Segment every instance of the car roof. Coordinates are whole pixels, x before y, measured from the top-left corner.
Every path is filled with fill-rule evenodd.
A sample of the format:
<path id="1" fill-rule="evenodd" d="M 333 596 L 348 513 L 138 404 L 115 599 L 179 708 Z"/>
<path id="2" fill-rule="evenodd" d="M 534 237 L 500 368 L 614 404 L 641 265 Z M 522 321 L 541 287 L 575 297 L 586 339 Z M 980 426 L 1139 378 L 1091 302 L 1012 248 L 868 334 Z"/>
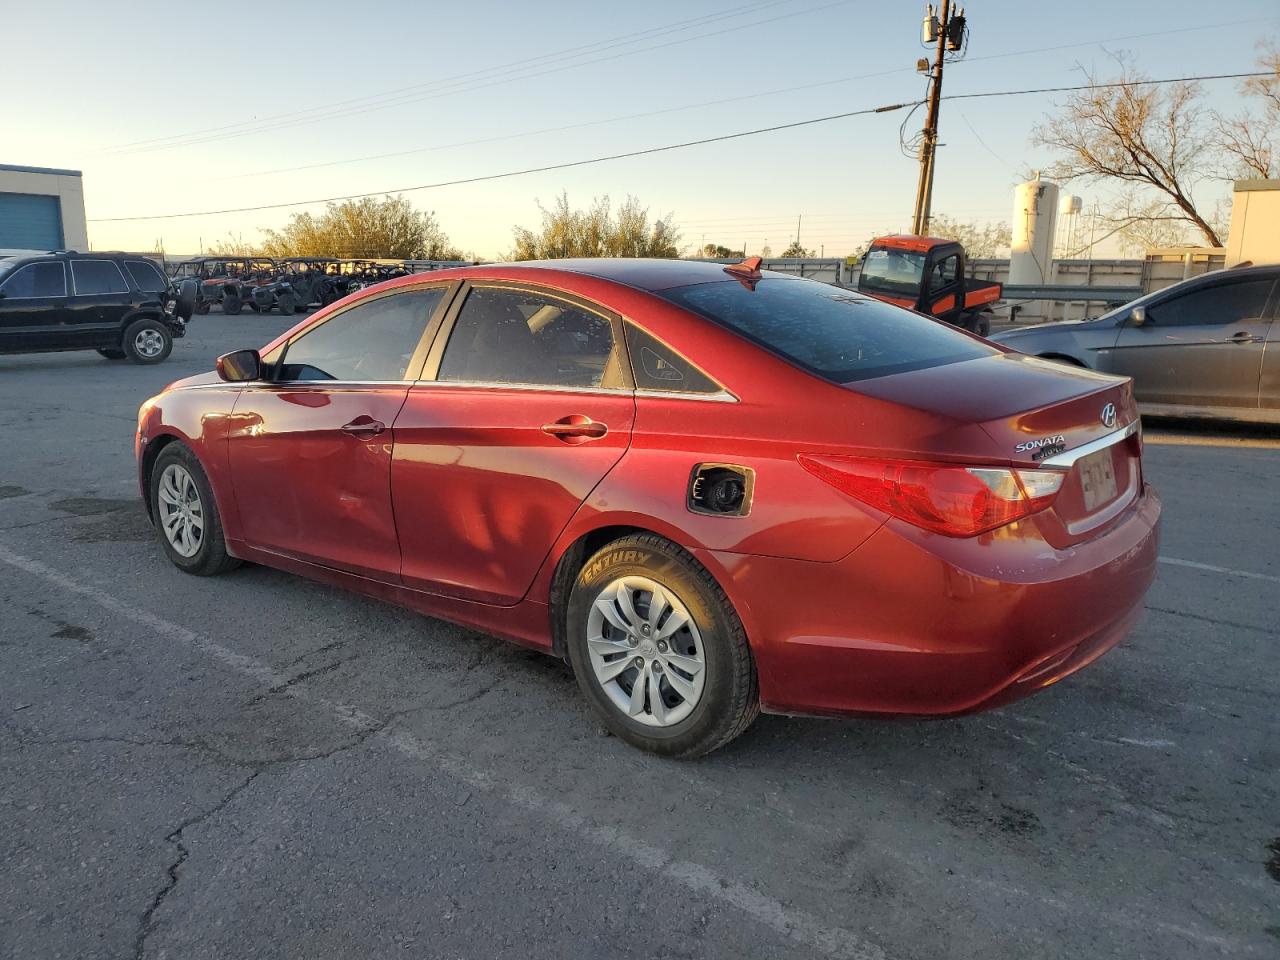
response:
<path id="1" fill-rule="evenodd" d="M 713 261 L 646 258 L 565 258 L 567 259 L 515 262 L 505 266 L 532 272 L 545 271 L 568 272 L 614 282 L 646 291 L 656 291 L 694 284 L 735 279 L 725 271 L 726 264 Z"/>
<path id="2" fill-rule="evenodd" d="M 902 234 L 894 234 L 878 238 L 872 242 L 872 247 L 882 247 L 920 252 L 926 252 L 940 246 L 958 244 L 956 240 L 943 238 Z"/>

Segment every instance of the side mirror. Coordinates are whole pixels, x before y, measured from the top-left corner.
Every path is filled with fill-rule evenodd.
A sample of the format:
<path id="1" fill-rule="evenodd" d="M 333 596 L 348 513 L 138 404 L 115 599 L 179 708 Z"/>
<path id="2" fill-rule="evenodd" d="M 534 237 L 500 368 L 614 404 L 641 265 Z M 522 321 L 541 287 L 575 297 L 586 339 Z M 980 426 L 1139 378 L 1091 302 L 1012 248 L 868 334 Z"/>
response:
<path id="1" fill-rule="evenodd" d="M 229 353 L 219 357 L 216 362 L 216 371 L 221 379 L 228 382 L 248 382 L 262 379 L 262 364 L 259 352 L 254 349 L 244 349 Z"/>
<path id="2" fill-rule="evenodd" d="M 1147 319 L 1145 307 L 1141 306 L 1137 306 L 1132 309 L 1129 315 L 1129 322 L 1134 326 L 1142 326 L 1147 323 Z"/>

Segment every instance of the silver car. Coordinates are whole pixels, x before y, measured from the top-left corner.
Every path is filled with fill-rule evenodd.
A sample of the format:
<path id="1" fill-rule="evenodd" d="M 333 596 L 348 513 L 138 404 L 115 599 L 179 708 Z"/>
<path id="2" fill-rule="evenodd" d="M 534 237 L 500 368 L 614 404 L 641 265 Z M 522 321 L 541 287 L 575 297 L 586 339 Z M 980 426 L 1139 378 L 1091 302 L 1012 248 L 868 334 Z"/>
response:
<path id="1" fill-rule="evenodd" d="M 1280 296 L 1280 266 L 1234 268 L 1196 277 L 1143 297 L 1093 320 L 1051 323 L 999 333 L 990 338 L 1017 351 L 1133 378 L 1135 394 L 1144 413 L 1280 423 L 1280 322 L 1275 322 Z"/>

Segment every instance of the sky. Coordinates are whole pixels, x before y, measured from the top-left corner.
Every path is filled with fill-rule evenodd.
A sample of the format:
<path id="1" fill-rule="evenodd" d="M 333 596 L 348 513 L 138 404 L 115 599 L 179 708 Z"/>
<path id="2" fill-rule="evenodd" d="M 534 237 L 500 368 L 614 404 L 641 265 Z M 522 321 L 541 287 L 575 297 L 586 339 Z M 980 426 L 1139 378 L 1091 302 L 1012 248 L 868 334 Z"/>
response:
<path id="1" fill-rule="evenodd" d="M 323 203 L 242 213 L 118 222 L 106 219 L 239 208 L 410 187 L 563 163 L 919 99 L 926 83 L 915 71 L 924 4 L 909 0 L 660 0 L 627 4 L 597 0 L 426 2 L 96 2 L 45 1 L 6 9 L 0 84 L 6 106 L 0 138 L 0 163 L 81 169 L 93 247 L 193 254 L 228 236 L 253 242 L 297 211 L 322 211 Z M 855 117 L 640 157 L 404 194 L 417 208 L 433 211 L 453 242 L 481 259 L 501 256 L 512 247 L 512 226 L 539 224 L 539 208 L 565 190 L 579 208 L 598 196 L 637 197 L 657 219 L 671 217 L 689 247 L 708 242 L 778 253 L 794 238 L 828 256 L 844 256 L 874 234 L 909 229 L 918 167 L 898 149 L 901 111 Z M 1083 0 L 1036 8 L 1018 0 L 970 0 L 968 56 L 946 68 L 944 94 L 1079 84 L 1087 67 L 1107 72 L 1110 52 L 1126 50 L 1151 78 L 1250 70 L 1259 40 L 1280 37 L 1280 9 L 1273 0 L 1126 2 Z M 1053 159 L 1029 137 L 1056 99 L 1040 95 L 943 103 L 933 210 L 964 221 L 1009 221 L 1014 184 Z M 1239 101 L 1234 81 L 1207 82 L 1209 103 L 1228 111 Z M 1067 188 L 1090 204 L 1107 190 L 1081 183 Z M 1231 194 L 1226 183 L 1201 187 L 1209 201 Z"/>

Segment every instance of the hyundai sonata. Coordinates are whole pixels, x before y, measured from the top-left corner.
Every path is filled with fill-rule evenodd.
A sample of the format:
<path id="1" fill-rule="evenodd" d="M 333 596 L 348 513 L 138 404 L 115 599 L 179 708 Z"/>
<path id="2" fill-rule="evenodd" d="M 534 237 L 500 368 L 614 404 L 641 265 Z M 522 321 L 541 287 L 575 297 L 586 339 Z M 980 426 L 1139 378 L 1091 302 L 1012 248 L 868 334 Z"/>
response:
<path id="1" fill-rule="evenodd" d="M 1130 629 L 1154 574 L 1160 502 L 1143 478 L 1140 427 L 1129 380 L 1018 354 L 925 317 L 836 287 L 759 270 L 756 258 L 739 264 L 611 259 L 479 266 L 393 280 L 330 305 L 263 348 L 224 355 L 213 372 L 179 381 L 141 406 L 136 447 L 142 493 L 165 553 L 183 571 L 208 576 L 249 560 L 371 595 L 568 659 L 592 711 L 620 738 L 666 756 L 698 756 L 739 735 L 761 710 L 789 714 L 954 715 L 999 705 L 1050 685 L 1101 656 Z"/>

